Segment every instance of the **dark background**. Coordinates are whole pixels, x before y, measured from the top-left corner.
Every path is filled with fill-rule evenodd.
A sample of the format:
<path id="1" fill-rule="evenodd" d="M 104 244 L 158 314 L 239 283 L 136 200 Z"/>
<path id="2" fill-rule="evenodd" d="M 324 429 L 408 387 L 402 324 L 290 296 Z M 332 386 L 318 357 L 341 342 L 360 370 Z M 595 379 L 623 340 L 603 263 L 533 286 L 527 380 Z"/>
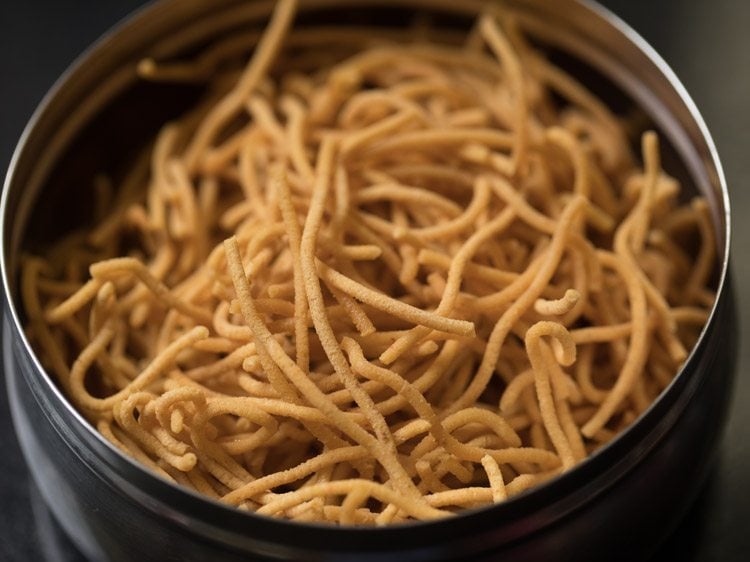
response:
<path id="1" fill-rule="evenodd" d="M 750 176 L 750 87 L 750 2 L 743 0 L 605 0 L 605 4 L 646 38 L 674 69 L 699 107 L 716 141 L 727 176 L 733 208 L 733 267 L 741 312 L 741 326 L 750 323 L 750 197 L 746 182 Z M 86 47 L 123 16 L 142 4 L 144 0 L 0 0 L 0 171 L 3 175 L 24 125 L 46 91 L 69 63 Z M 693 509 L 655 558 L 659 560 L 730 561 L 750 559 L 750 493 L 746 479 L 750 474 L 750 379 L 743 373 L 750 365 L 750 350 L 741 337 L 740 356 L 735 396 L 718 463 Z M 0 388 L 0 562 L 76 559 L 52 540 L 57 534 L 31 485 L 12 431 L 5 394 Z"/>

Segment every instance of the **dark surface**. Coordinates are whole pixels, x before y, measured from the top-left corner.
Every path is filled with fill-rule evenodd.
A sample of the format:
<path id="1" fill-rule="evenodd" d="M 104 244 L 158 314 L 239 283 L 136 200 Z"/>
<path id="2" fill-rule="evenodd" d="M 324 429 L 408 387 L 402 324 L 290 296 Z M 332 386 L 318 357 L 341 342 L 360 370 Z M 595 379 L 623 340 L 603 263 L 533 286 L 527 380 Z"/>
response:
<path id="1" fill-rule="evenodd" d="M 611 0 L 604 2 L 642 34 L 672 66 L 693 97 L 711 129 L 723 160 L 732 198 L 734 222 L 733 264 L 742 325 L 750 318 L 750 247 L 745 242 L 750 235 L 750 225 L 745 216 L 750 210 L 750 192 L 743 187 L 750 174 L 750 113 L 746 108 L 750 93 L 750 3 L 739 0 L 634 2 L 626 0 Z M 101 1 L 3 0 L 0 4 L 0 22 L 4 23 L 0 39 L 0 170 L 4 170 L 23 127 L 43 95 L 72 59 L 124 14 L 143 3 L 136 0 Z M 750 517 L 750 495 L 746 491 L 745 475 L 750 473 L 750 448 L 745 439 L 750 421 L 750 381 L 743 374 L 750 361 L 750 353 L 741 343 L 737 385 L 730 420 L 718 463 L 693 509 L 657 556 L 656 560 L 744 560 L 750 547 L 747 522 Z M 76 560 L 75 556 L 68 551 L 30 483 L 13 435 L 4 391 L 0 395 L 0 560 L 10 562 L 30 560 Z"/>

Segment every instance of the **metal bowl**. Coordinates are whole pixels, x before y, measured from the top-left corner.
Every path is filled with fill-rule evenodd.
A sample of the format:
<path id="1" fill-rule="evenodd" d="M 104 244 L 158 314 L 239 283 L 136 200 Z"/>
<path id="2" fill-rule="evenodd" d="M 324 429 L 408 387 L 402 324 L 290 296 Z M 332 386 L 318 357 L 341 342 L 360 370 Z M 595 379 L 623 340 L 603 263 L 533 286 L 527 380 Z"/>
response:
<path id="1" fill-rule="evenodd" d="M 195 87 L 145 84 L 136 80 L 135 63 L 145 55 L 169 55 L 192 50 L 231 28 L 260 26 L 274 4 L 268 1 L 218 0 L 164 0 L 132 16 L 88 50 L 58 82 L 35 113 L 16 149 L 2 194 L 2 276 L 4 292 L 3 354 L 13 419 L 30 471 L 49 507 L 82 552 L 94 560 L 426 560 L 473 559 L 554 560 L 635 559 L 646 557 L 688 508 L 709 468 L 727 410 L 735 357 L 734 305 L 729 273 L 729 204 L 723 173 L 710 136 L 694 104 L 667 65 L 631 28 L 598 6 L 583 1 L 507 0 L 507 7 L 528 25 L 542 31 L 551 50 L 565 54 L 577 73 L 601 85 L 602 96 L 636 103 L 661 131 L 671 152 L 665 158 L 669 171 L 709 199 L 717 231 L 719 266 L 716 277 L 717 299 L 699 341 L 675 380 L 634 424 L 610 444 L 561 477 L 499 505 L 471 511 L 444 520 L 382 528 L 346 528 L 281 521 L 239 511 L 162 480 L 111 446 L 70 404 L 40 364 L 23 331 L 23 313 L 18 296 L 18 266 L 21 250 L 43 245 L 85 218 L 91 176 L 103 170 L 117 174 L 164 122 L 188 108 L 201 92 Z M 403 22 L 400 11 L 429 10 L 439 12 L 458 25 L 482 8 L 484 2 L 319 0 L 315 5 L 342 22 L 351 14 L 389 4 L 380 17 Z"/>

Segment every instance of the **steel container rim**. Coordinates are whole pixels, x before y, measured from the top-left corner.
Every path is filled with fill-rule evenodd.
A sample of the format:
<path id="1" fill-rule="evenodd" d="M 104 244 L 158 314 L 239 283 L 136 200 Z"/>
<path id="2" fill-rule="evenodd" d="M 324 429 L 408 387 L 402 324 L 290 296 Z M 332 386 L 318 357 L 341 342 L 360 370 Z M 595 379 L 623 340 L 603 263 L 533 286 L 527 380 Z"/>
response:
<path id="1" fill-rule="evenodd" d="M 697 128 L 703 146 L 705 171 L 711 176 L 710 182 L 714 197 L 715 217 L 720 222 L 721 258 L 717 295 L 708 320 L 685 364 L 672 382 L 642 416 L 611 443 L 562 476 L 498 505 L 471 510 L 445 520 L 415 523 L 379 528 L 356 528 L 278 520 L 240 511 L 163 480 L 116 449 L 97 432 L 70 403 L 41 365 L 23 330 L 19 308 L 14 299 L 14 271 L 10 271 L 13 246 L 12 197 L 25 185 L 16 181 L 17 171 L 41 122 L 50 118 L 50 108 L 63 90 L 85 70 L 98 53 L 152 17 L 174 9 L 181 0 L 162 0 L 137 11 L 123 20 L 82 53 L 57 81 L 38 106 L 25 129 L 13 154 L 3 186 L 0 204 L 0 269 L 2 276 L 4 314 L 13 342 L 3 342 L 29 358 L 34 372 L 24 374 L 28 381 L 31 376 L 37 388 L 66 413 L 66 423 L 88 442 L 77 444 L 97 455 L 108 455 L 121 471 L 137 483 L 136 489 L 154 491 L 160 500 L 178 506 L 178 510 L 205 521 L 218 517 L 236 531 L 249 524 L 260 531 L 267 529 L 283 537 L 290 530 L 301 543 L 321 545 L 345 539 L 343 545 L 373 545 L 407 538 L 415 544 L 443 531 L 474 533 L 480 530 L 489 531 L 503 522 L 509 524 L 521 513 L 525 517 L 539 512 L 552 503 L 567 499 L 565 514 L 590 499 L 581 485 L 570 486 L 588 473 L 596 475 L 599 483 L 618 467 L 607 466 L 606 458 L 628 443 L 643 443 L 640 428 L 648 427 L 651 440 L 649 446 L 654 446 L 670 426 L 662 424 L 660 432 L 653 434 L 664 409 L 679 399 L 683 409 L 692 397 L 684 392 L 688 378 L 696 379 L 700 375 L 692 372 L 696 354 L 702 351 L 709 331 L 715 328 L 717 310 L 726 297 L 729 271 L 729 252 L 731 235 L 729 194 L 720 160 L 710 133 L 695 104 L 671 68 L 641 36 L 615 15 L 591 0 L 572 0 L 547 5 L 570 5 L 596 19 L 648 61 L 659 75 L 668 91 L 687 113 L 691 125 Z M 411 0 L 408 4 L 430 7 L 432 0 Z M 236 0 L 223 0 L 216 4 L 231 5 Z M 533 0 L 530 4 L 544 6 L 544 0 Z M 599 488 L 587 491 L 594 494 L 604 492 Z M 630 458 L 630 469 L 638 459 Z M 198 1 L 184 3 L 196 6 Z M 332 5 L 337 0 L 326 0 Z"/>

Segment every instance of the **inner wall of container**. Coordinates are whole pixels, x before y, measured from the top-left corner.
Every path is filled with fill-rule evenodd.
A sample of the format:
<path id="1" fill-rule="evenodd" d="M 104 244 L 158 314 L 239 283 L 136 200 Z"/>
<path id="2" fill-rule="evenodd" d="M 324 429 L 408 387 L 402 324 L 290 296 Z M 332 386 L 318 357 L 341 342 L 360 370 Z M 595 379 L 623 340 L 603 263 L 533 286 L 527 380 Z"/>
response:
<path id="1" fill-rule="evenodd" d="M 110 101 L 88 100 L 78 107 L 91 103 L 102 104 L 104 108 L 85 123 L 80 123 L 38 190 L 33 189 L 20 206 L 12 247 L 17 250 L 19 239 L 24 251 L 39 254 L 64 235 L 84 225 L 91 225 L 95 180 L 100 174 L 114 179 L 114 186 L 144 150 L 149 150 L 158 131 L 167 122 L 180 116 L 198 101 L 204 92 L 202 84 L 155 83 L 137 79 L 131 68 L 130 79 L 118 92 L 104 84 L 99 91 L 113 90 Z M 552 26 L 532 13 L 524 13 L 518 18 L 522 25 L 544 37 L 534 41 L 546 50 L 553 61 L 570 72 L 598 96 L 607 102 L 617 115 L 639 122 L 639 132 L 653 127 L 660 132 L 663 163 L 666 171 L 682 182 L 685 196 L 689 197 L 700 191 L 707 196 L 713 209 L 720 256 L 724 237 L 721 205 L 709 183 L 707 173 L 694 153 L 685 154 L 686 146 L 691 147 L 684 131 L 655 94 L 634 80 L 621 63 L 608 57 L 569 28 L 557 25 Z M 173 35 L 157 42 L 147 51 L 162 59 L 190 56 L 212 42 L 217 36 L 250 29 L 259 30 L 270 6 L 266 1 L 246 5 L 232 6 L 184 27 Z M 299 26 L 320 24 L 407 27 L 426 12 L 391 6 L 363 9 L 359 7 L 344 10 L 338 6 L 300 14 L 296 21 Z M 445 11 L 430 11 L 430 22 L 438 28 L 468 31 L 475 17 L 471 12 L 472 6 L 464 6 L 459 16 Z M 632 137 L 634 153 L 640 154 L 639 138 Z M 134 68 L 141 55 L 135 52 L 129 63 Z M 15 260 L 11 258 L 9 271 L 17 271 Z M 122 77 L 110 76 L 110 82 L 122 82 Z M 619 86 L 632 90 L 627 93 Z"/>
<path id="2" fill-rule="evenodd" d="M 12 304 L 23 317 L 19 306 L 15 307 L 20 251 L 41 252 L 66 232 L 91 220 L 94 182 L 97 174 L 105 173 L 116 179 L 130 167 L 138 153 L 147 148 L 165 122 L 184 113 L 205 92 L 200 85 L 157 84 L 135 80 L 134 66 L 142 56 L 153 55 L 160 59 L 182 53 L 194 52 L 227 30 L 260 29 L 271 7 L 271 2 L 168 0 L 149 10 L 148 26 L 138 20 L 124 26 L 125 32 L 108 38 L 70 77 L 75 79 L 59 88 L 65 96 L 56 95 L 36 118 L 8 188 L 4 219 L 4 256 Z M 666 171 L 681 180 L 689 193 L 703 192 L 713 206 L 717 231 L 719 263 L 723 263 L 727 226 L 724 221 L 722 185 L 711 154 L 711 145 L 691 111 L 654 64 L 623 35 L 595 17 L 577 2 L 548 2 L 544 0 L 519 0 L 522 21 L 549 30 L 548 42 L 568 49 L 587 63 L 551 48 L 550 55 L 614 105 L 618 112 L 626 115 L 635 106 L 643 107 L 662 134 L 662 155 Z M 386 0 L 390 7 L 367 11 L 366 23 L 409 25 L 415 10 L 401 5 L 429 7 L 432 0 Z M 323 12 L 298 18 L 300 22 L 316 20 L 347 22 L 369 2 L 325 0 L 325 5 L 354 4 L 356 9 L 328 8 Z M 457 2 L 451 7 L 446 1 L 441 15 L 434 22 L 467 30 L 474 18 L 445 16 L 454 12 L 467 13 L 487 5 L 483 2 Z M 612 51 L 619 43 L 625 46 L 621 57 Z M 210 15 L 196 23 L 196 14 L 210 11 Z M 42 385 L 50 381 L 45 372 L 41 373 Z M 639 154 L 637 138 L 633 144 Z M 116 46 L 121 52 L 111 55 Z M 544 23 L 552 18 L 555 24 Z"/>
<path id="3" fill-rule="evenodd" d="M 149 14 L 150 28 L 137 19 L 106 39 L 65 80 L 37 116 L 7 188 L 4 224 L 6 281 L 10 287 L 11 311 L 24 326 L 24 314 L 17 302 L 18 263 L 22 252 L 42 254 L 66 233 L 91 223 L 95 178 L 102 173 L 113 178 L 115 187 L 118 179 L 132 166 L 138 154 L 148 149 L 162 125 L 189 109 L 204 93 L 203 85 L 152 83 L 135 78 L 135 66 L 142 57 L 154 55 L 160 60 L 199 50 L 217 36 L 225 37 L 230 31 L 262 29 L 271 6 L 269 2 L 244 3 L 237 0 L 218 0 L 213 11 L 196 21 L 196 14 L 209 10 L 204 3 L 188 4 L 173 0 L 158 4 Z M 528 0 L 529 11 L 514 12 L 523 26 L 533 28 L 544 36 L 551 57 L 608 102 L 619 115 L 632 115 L 634 111 L 647 112 L 640 128 L 656 127 L 662 134 L 662 158 L 666 171 L 683 182 L 686 194 L 704 193 L 714 209 L 719 261 L 723 264 L 726 230 L 720 181 L 708 182 L 709 174 L 717 175 L 711 156 L 710 141 L 694 132 L 702 133 L 686 106 L 654 64 L 633 43 L 619 60 L 599 45 L 595 36 L 589 44 L 581 33 L 592 13 L 578 3 L 564 3 L 571 11 L 554 13 L 559 4 Z M 396 8 L 396 0 L 379 1 L 387 7 L 371 8 L 368 0 L 347 3 L 323 0 L 330 7 L 298 16 L 298 26 L 316 22 L 409 26 L 421 7 L 434 4 L 431 0 L 411 0 Z M 436 25 L 468 31 L 478 10 L 487 4 L 471 2 L 430 12 Z M 606 37 L 615 45 L 615 31 L 598 18 L 598 27 L 589 26 L 592 32 L 607 30 Z M 648 83 L 635 82 L 636 73 L 643 70 L 648 82 L 660 78 L 656 90 Z M 718 283 L 724 270 L 718 265 L 714 281 Z M 635 154 L 639 154 L 639 138 L 633 138 Z M 40 376 L 54 386 L 47 374 L 42 371 Z M 658 106 L 662 110 L 654 114 L 650 110 Z M 28 348 L 24 333 L 19 336 Z"/>

